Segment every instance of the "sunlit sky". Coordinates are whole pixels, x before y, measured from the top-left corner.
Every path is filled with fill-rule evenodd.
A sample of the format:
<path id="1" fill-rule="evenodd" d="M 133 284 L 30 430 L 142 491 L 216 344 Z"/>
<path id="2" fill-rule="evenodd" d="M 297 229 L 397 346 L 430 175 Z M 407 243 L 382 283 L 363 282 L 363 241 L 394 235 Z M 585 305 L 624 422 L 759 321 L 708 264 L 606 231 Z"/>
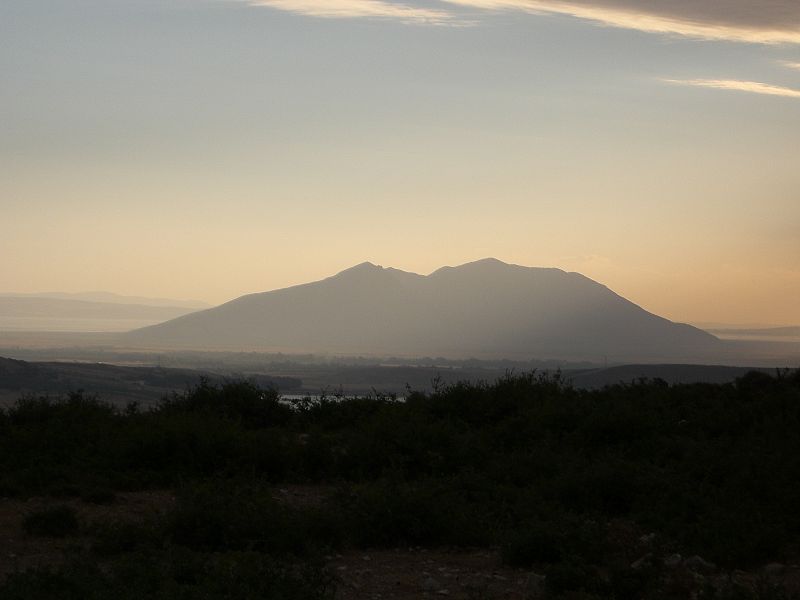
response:
<path id="1" fill-rule="evenodd" d="M 795 0 L 405 0 L 2 0 L 0 14 L 0 292 L 105 290 L 125 294 L 198 299 L 216 303 L 244 294 L 320 279 L 364 260 L 421 273 L 489 256 L 528 266 L 553 266 L 584 273 L 651 311 L 681 322 L 800 324 L 800 3 Z"/>

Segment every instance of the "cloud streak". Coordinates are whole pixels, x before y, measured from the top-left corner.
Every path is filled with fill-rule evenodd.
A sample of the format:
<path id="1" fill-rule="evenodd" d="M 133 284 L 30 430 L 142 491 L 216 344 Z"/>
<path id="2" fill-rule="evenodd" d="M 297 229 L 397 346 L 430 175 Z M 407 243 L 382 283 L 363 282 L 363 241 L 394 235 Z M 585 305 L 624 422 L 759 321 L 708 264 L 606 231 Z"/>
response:
<path id="1" fill-rule="evenodd" d="M 309 16 L 324 18 L 359 18 L 390 19 L 410 24 L 441 25 L 453 25 L 458 24 L 454 16 L 449 11 L 416 7 L 405 4 L 383 0 L 251 0 L 250 4 L 254 6 L 262 6 Z"/>
<path id="2" fill-rule="evenodd" d="M 758 82 L 734 80 L 698 79 L 689 79 L 685 80 L 677 79 L 666 79 L 662 81 L 669 83 L 690 86 L 710 88 L 723 90 L 745 92 L 765 95 L 787 97 L 800 99 L 800 90 L 767 84 Z"/>
<path id="3" fill-rule="evenodd" d="M 800 70 L 800 62 L 794 62 L 786 61 L 784 64 L 789 68 L 797 70 Z"/>
<path id="4" fill-rule="evenodd" d="M 535 14 L 555 14 L 566 15 L 608 26 L 653 33 L 677 35 L 699 39 L 720 40 L 768 44 L 784 43 L 800 45 L 800 1 L 796 0 L 650 0 L 439 0 L 441 7 L 419 6 L 412 0 L 246 0 L 251 4 L 319 18 L 365 18 L 394 20 L 409 24 L 446 25 L 473 25 L 454 6 L 486 12 L 519 11 Z M 786 63 L 795 68 L 800 69 L 800 63 Z"/>
<path id="5" fill-rule="evenodd" d="M 592 21 L 603 25 L 654 33 L 671 34 L 701 39 L 722 40 L 757 43 L 783 43 L 800 44 L 800 2 L 796 0 L 762 0 L 758 2 L 750 0 L 494 0 L 442 0 L 451 4 L 491 11 L 516 10 L 537 14 L 562 14 Z"/>

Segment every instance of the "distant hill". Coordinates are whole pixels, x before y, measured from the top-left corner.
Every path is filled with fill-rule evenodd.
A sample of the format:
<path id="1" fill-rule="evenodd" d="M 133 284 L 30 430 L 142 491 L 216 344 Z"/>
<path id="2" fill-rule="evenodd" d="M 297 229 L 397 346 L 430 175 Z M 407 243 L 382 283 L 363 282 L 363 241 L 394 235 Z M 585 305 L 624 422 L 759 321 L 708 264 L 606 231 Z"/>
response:
<path id="1" fill-rule="evenodd" d="M 227 377 L 214 372 L 203 370 L 134 366 L 120 366 L 97 363 L 43 362 L 30 362 L 0 357 L 0 408 L 10 405 L 18 399 L 26 395 L 59 395 L 83 389 L 92 394 L 97 394 L 102 400 L 121 406 L 134 401 L 146 406 L 153 405 L 170 392 L 181 392 L 188 387 L 199 383 L 201 377 L 214 384 L 225 382 Z M 279 377 L 262 374 L 249 374 L 246 378 L 263 387 L 273 387 L 289 392 L 301 385 L 300 380 L 290 377 Z"/>
<path id="2" fill-rule="evenodd" d="M 678 364 L 652 364 L 650 365 L 622 365 L 599 369 L 592 369 L 568 371 L 564 373 L 565 378 L 575 387 L 589 389 L 598 389 L 608 385 L 622 384 L 628 384 L 642 380 L 650 380 L 659 379 L 670 384 L 688 384 L 699 383 L 718 384 L 729 383 L 753 371 L 758 371 L 769 374 L 775 374 L 775 369 L 764 368 L 706 365 Z"/>
<path id="3" fill-rule="evenodd" d="M 788 326 L 786 327 L 750 328 L 718 328 L 708 329 L 706 330 L 718 337 L 726 339 L 757 340 L 775 340 L 800 341 L 800 326 Z"/>
<path id="4" fill-rule="evenodd" d="M 98 394 L 104 400 L 123 406 L 131 400 L 150 406 L 171 391 L 181 391 L 205 378 L 214 383 L 245 378 L 266 387 L 275 387 L 288 396 L 316 395 L 322 392 L 368 395 L 375 392 L 405 395 L 409 387 L 416 391 L 432 391 L 435 386 L 446 386 L 461 382 L 492 382 L 505 377 L 508 371 L 497 367 L 449 367 L 373 364 L 369 365 L 301 364 L 263 365 L 260 372 L 244 372 L 221 365 L 214 369 L 194 369 L 169 367 L 118 365 L 85 361 L 23 361 L 0 357 L 0 407 L 10 405 L 25 394 L 58 395 L 81 389 Z M 628 384 L 642 380 L 661 379 L 668 383 L 729 383 L 753 370 L 774 374 L 775 369 L 675 364 L 640 364 L 588 369 L 565 369 L 560 372 L 563 379 L 576 388 L 597 389 L 620 383 Z M 554 372 L 546 369 L 538 372 Z"/>
<path id="5" fill-rule="evenodd" d="M 203 302 L 194 300 L 183 300 L 121 295 L 109 292 L 97 291 L 93 292 L 66 293 L 62 292 L 27 293 L 1 293 L 0 297 L 33 298 L 40 298 L 83 301 L 110 304 L 120 304 L 175 308 L 198 309 L 209 308 L 213 305 Z"/>
<path id="6" fill-rule="evenodd" d="M 129 304 L 31 296 L 0 296 L 0 330 L 13 331 L 125 331 L 175 318 L 193 312 L 195 309 L 185 307 Z"/>
<path id="7" fill-rule="evenodd" d="M 720 342 L 713 336 L 689 325 L 674 323 L 645 310 L 585 276 L 556 269 L 515 266 L 490 258 L 456 267 L 445 267 L 425 276 L 364 263 L 323 280 L 290 288 L 244 296 L 222 305 L 125 334 L 126 343 L 182 348 L 253 348 L 297 352 L 323 352 L 347 354 L 396 354 L 456 357 L 546 357 L 576 360 L 621 360 L 676 361 L 712 352 Z"/>

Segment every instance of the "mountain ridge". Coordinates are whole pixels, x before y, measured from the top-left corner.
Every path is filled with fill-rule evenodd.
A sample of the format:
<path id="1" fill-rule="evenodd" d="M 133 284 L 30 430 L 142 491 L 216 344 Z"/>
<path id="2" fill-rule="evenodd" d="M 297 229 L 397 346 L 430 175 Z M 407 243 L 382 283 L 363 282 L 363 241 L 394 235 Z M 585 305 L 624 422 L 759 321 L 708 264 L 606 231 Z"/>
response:
<path id="1" fill-rule="evenodd" d="M 104 304 L 113 304 L 171 308 L 205 309 L 214 306 L 205 302 L 194 300 L 186 300 L 125 295 L 103 291 L 90 291 L 86 292 L 0 292 L 0 298 L 6 298 L 47 299 L 97 303 Z"/>
<path id="2" fill-rule="evenodd" d="M 715 337 L 688 325 L 675 323 L 651 313 L 584 275 L 552 268 L 511 265 L 495 259 L 484 259 L 453 267 L 443 267 L 426 276 L 364 262 L 319 281 L 239 297 L 224 304 L 129 333 L 128 339 L 152 344 L 201 347 L 218 346 L 256 347 L 345 354 L 390 352 L 421 355 L 464 356 L 538 356 L 579 358 L 626 357 L 670 358 L 717 342 Z"/>

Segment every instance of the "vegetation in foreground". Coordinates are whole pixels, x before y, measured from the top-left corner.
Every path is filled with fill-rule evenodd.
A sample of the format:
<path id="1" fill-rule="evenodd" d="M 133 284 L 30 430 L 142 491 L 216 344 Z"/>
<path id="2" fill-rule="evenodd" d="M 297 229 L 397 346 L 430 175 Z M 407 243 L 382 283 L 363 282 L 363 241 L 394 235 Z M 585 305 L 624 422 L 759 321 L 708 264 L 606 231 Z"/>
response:
<path id="1" fill-rule="evenodd" d="M 149 518 L 83 523 L 66 504 L 30 514 L 23 523 L 28 536 L 74 537 L 84 541 L 57 567 L 16 572 L 0 584 L 1 598 L 327 598 L 336 596 L 335 579 L 325 570 L 324 555 L 348 548 L 371 549 L 405 546 L 499 548 L 505 562 L 546 576 L 532 593 L 552 598 L 788 598 L 793 593 L 769 579 L 745 577 L 768 564 L 792 562 L 800 552 L 800 371 L 746 375 L 734 384 L 669 386 L 660 381 L 643 381 L 592 391 L 574 390 L 554 375 L 510 375 L 492 384 L 456 384 L 430 394 L 412 393 L 402 402 L 390 397 L 282 402 L 277 392 L 239 381 L 214 386 L 206 382 L 165 399 L 155 410 L 141 411 L 134 404 L 121 411 L 79 392 L 64 399 L 26 398 L 0 414 L 0 497 L 49 496 L 57 503 L 76 496 L 91 504 L 113 503 L 116 492 L 175 489 L 176 503 Z M 334 490 L 319 504 L 295 507 L 273 499 L 276 484 L 307 483 Z"/>

